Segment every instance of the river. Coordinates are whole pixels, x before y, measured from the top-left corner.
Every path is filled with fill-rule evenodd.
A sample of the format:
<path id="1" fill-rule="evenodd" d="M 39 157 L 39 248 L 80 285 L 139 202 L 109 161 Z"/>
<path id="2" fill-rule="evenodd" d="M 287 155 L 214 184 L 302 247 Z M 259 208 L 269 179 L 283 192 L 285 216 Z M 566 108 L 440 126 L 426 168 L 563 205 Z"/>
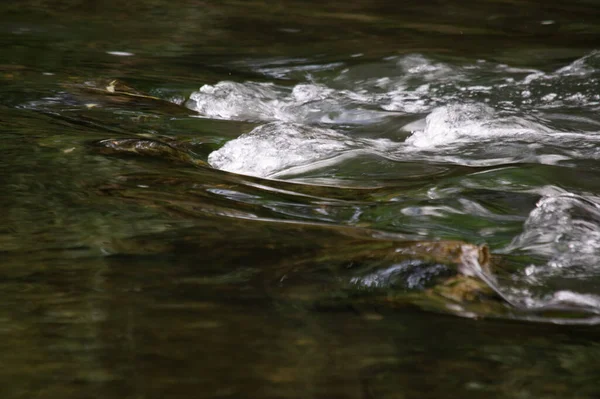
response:
<path id="1" fill-rule="evenodd" d="M 600 331 L 600 57 L 600 15 L 595 1 L 547 2 L 496 0 L 451 2 L 335 1 L 144 1 L 30 0 L 0 4 L 0 215 L 0 395 L 4 398 L 476 398 L 598 398 Z"/>

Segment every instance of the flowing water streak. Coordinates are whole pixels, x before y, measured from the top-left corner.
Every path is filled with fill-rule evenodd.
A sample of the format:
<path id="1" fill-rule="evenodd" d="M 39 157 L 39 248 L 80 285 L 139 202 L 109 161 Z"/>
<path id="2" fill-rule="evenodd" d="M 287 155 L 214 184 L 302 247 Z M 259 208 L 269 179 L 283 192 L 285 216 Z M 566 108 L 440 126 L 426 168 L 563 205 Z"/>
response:
<path id="1" fill-rule="evenodd" d="M 600 313 L 600 296 L 595 293 L 595 280 L 600 274 L 600 199 L 592 196 L 583 196 L 557 189 L 553 193 L 543 196 L 532 211 L 524 225 L 524 229 L 503 252 L 523 252 L 546 259 L 546 264 L 532 264 L 514 277 L 516 283 L 520 283 L 520 288 L 514 287 L 510 292 L 511 298 L 529 309 L 560 308 L 586 309 L 593 313 Z M 548 282 L 555 283 L 560 280 L 564 285 L 574 287 L 567 289 L 558 289 L 552 292 L 542 289 Z"/>
<path id="2" fill-rule="evenodd" d="M 507 67 L 483 62 L 460 68 L 430 61 L 421 56 L 409 56 L 391 60 L 393 76 L 352 80 L 353 69 L 345 69 L 331 82 L 344 88 L 335 89 L 323 83 L 302 83 L 290 88 L 267 83 L 245 83 L 225 82 L 204 86 L 190 97 L 186 105 L 206 117 L 239 120 L 287 122 L 258 128 L 232 141 L 211 155 L 213 166 L 237 173 L 264 176 L 283 172 L 287 168 L 307 165 L 354 151 L 355 156 L 364 152 L 396 161 L 428 160 L 474 166 L 486 166 L 520 162 L 555 164 L 574 159 L 597 159 L 599 154 L 595 144 L 600 140 L 599 122 L 591 118 L 568 118 L 555 111 L 563 107 L 575 106 L 593 111 L 600 103 L 600 96 L 594 88 L 598 86 L 598 71 L 595 67 L 600 56 L 595 52 L 553 73 Z M 373 140 L 366 140 L 353 130 L 363 124 L 375 126 L 387 120 L 399 120 L 395 135 Z M 469 85 L 470 81 L 483 79 L 482 75 L 487 77 L 489 85 Z M 338 128 L 336 132 L 320 128 L 319 123 Z M 312 143 L 304 146 L 301 137 L 309 137 Z M 266 150 L 264 160 L 255 156 Z M 411 123 L 401 122 L 408 117 L 414 118 Z M 483 141 L 491 144 L 484 147 L 477 145 Z M 430 112 L 424 119 L 422 112 Z M 548 90 L 561 90 L 558 94 Z"/>
<path id="3" fill-rule="evenodd" d="M 319 79 L 317 71 L 308 82 L 286 87 L 273 84 L 224 82 L 204 86 L 190 97 L 186 105 L 204 117 L 268 122 L 229 142 L 209 156 L 208 161 L 214 167 L 232 172 L 263 177 L 285 177 L 333 167 L 337 164 L 365 154 L 393 161 L 429 161 L 474 166 L 490 166 L 525 162 L 569 166 L 570 161 L 599 159 L 600 121 L 594 115 L 600 108 L 600 52 L 593 52 L 553 72 L 517 68 L 483 61 L 470 65 L 457 66 L 430 60 L 420 54 L 388 58 L 377 68 L 370 66 L 367 70 L 382 72 L 381 76 L 365 76 L 365 67 L 340 68 L 337 76 Z M 478 275 L 509 303 L 522 310 L 583 309 L 592 313 L 600 313 L 600 297 L 595 296 L 592 285 L 577 291 L 554 284 L 551 291 L 537 289 L 558 276 L 564 280 L 600 275 L 596 266 L 600 261 L 600 207 L 596 198 L 584 193 L 571 193 L 562 191 L 543 196 L 525 223 L 523 231 L 502 253 L 526 253 L 547 259 L 546 263 L 532 265 L 501 286 L 492 278 Z M 397 265 L 367 280 L 379 284 L 412 265 Z M 258 66 L 259 70 L 280 78 L 286 78 L 286 68 Z M 388 132 L 380 137 L 361 135 L 361 125 Z M 388 133 L 390 124 L 397 125 L 392 134 Z M 569 113 L 571 109 L 578 109 L 578 117 Z"/>

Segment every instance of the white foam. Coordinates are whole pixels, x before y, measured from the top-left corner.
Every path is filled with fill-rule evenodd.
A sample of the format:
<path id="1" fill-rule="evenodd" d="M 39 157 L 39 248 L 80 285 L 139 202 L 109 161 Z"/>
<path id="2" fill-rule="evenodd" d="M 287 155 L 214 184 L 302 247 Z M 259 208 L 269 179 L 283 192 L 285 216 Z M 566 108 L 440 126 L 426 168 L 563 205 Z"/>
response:
<path id="1" fill-rule="evenodd" d="M 213 86 L 209 85 L 202 86 L 198 92 L 192 93 L 186 105 L 204 116 L 218 119 L 241 120 L 275 120 L 279 109 L 278 105 L 283 94 L 277 90 L 273 84 L 265 83 L 249 83 L 243 84 L 234 82 L 222 81 Z"/>
<path id="2" fill-rule="evenodd" d="M 385 145 L 383 141 L 377 140 L 355 139 L 334 130 L 308 126 L 293 123 L 273 122 L 256 128 L 227 143 L 220 149 L 210 154 L 208 161 L 212 167 L 236 173 L 266 177 L 290 168 L 317 162 L 357 149 L 374 148 L 378 145 Z"/>
<path id="3" fill-rule="evenodd" d="M 224 82 L 204 86 L 190 97 L 187 105 L 204 117 L 267 122 L 229 142 L 209 156 L 209 163 L 214 167 L 236 173 L 274 178 L 302 174 L 317 168 L 328 168 L 339 162 L 366 152 L 397 161 L 430 161 L 475 166 L 484 166 L 526 162 L 561 164 L 577 159 L 600 159 L 600 135 L 597 111 L 600 104 L 600 52 L 593 52 L 555 71 L 550 72 L 483 62 L 454 66 L 419 55 L 392 57 L 373 64 L 350 66 L 331 72 L 341 66 L 311 67 L 306 60 L 273 66 L 283 77 L 301 79 L 300 70 L 316 72 L 307 82 L 291 86 L 251 82 Z M 527 218 L 522 231 L 503 252 L 526 252 L 536 261 L 508 282 L 486 281 L 509 301 L 534 310 L 569 307 L 600 310 L 600 298 L 594 294 L 594 282 L 587 284 L 586 277 L 600 277 L 600 199 L 548 186 L 535 191 L 541 198 Z M 375 287 L 397 282 L 397 278 L 405 278 L 417 269 L 408 264 L 397 265 L 358 277 L 353 282 L 361 286 Z M 390 140 L 362 138 L 345 133 L 347 124 L 373 124 L 368 134 L 377 134 L 379 125 Z M 406 207 L 401 210 L 406 218 L 418 213 L 432 217 L 442 217 L 452 211 L 438 206 Z M 486 210 L 474 203 L 461 202 L 471 215 L 483 214 Z M 428 276 L 416 275 L 415 286 L 427 281 Z M 319 78 L 318 71 L 328 71 Z M 334 129 L 322 128 L 327 123 Z M 580 112 L 572 113 L 573 106 Z"/>
<path id="4" fill-rule="evenodd" d="M 570 64 L 557 70 L 556 73 L 557 75 L 566 76 L 586 76 L 596 72 L 596 70 L 593 65 L 593 64 L 597 62 L 600 57 L 600 51 L 593 51 L 593 52 L 581 58 L 576 60 Z"/>
<path id="5" fill-rule="evenodd" d="M 529 109 L 554 109 L 564 107 L 596 107 L 600 105 L 600 98 L 597 93 L 600 82 L 600 52 L 593 52 L 550 74 L 536 69 L 517 68 L 486 62 L 478 62 L 457 67 L 416 54 L 390 58 L 375 64 L 352 66 L 340 71 L 337 77 L 320 80 L 313 77 L 307 82 L 291 87 L 268 83 L 223 81 L 213 85 L 205 85 L 191 95 L 186 105 L 204 117 L 237 120 L 264 121 L 282 121 L 302 123 L 367 124 L 380 122 L 386 115 L 386 111 L 409 113 L 425 113 L 446 104 L 473 102 L 485 103 L 492 107 L 525 111 Z M 285 61 L 269 62 L 281 70 L 313 67 L 316 71 L 336 69 L 342 65 L 310 65 L 307 60 L 290 60 L 292 65 L 286 65 Z M 256 65 L 256 72 L 266 73 L 263 65 Z M 330 81 L 335 83 L 336 88 L 329 86 Z"/>
<path id="6" fill-rule="evenodd" d="M 562 290 L 554 293 L 551 297 L 546 304 L 549 305 L 558 305 L 565 304 L 583 307 L 587 307 L 596 309 L 600 311 L 600 296 L 591 294 L 582 294 L 567 290 Z"/>
<path id="7" fill-rule="evenodd" d="M 523 118 L 511 117 L 505 118 L 497 117 L 494 110 L 486 104 L 468 103 L 466 104 L 453 104 L 435 109 L 426 117 L 424 129 L 415 131 L 405 142 L 410 145 L 422 149 L 426 148 L 430 149 L 439 146 L 454 145 L 464 142 L 472 142 L 476 140 L 503 139 L 510 137 L 523 137 L 548 133 L 549 129 L 539 124 L 534 123 Z"/>
<path id="8" fill-rule="evenodd" d="M 274 122 L 256 128 L 252 131 L 232 140 L 209 156 L 209 163 L 214 167 L 236 173 L 266 177 L 283 176 L 293 172 L 303 173 L 315 168 L 329 166 L 353 156 L 369 153 L 395 161 L 413 161 L 422 159 L 473 166 L 488 166 L 527 161 L 553 165 L 579 158 L 600 158 L 600 153 L 594 143 L 600 143 L 600 133 L 557 132 L 542 124 L 524 117 L 510 116 L 500 116 L 494 109 L 484 104 L 468 103 L 450 105 L 436 108 L 426 117 L 424 122 L 412 122 L 409 127 L 417 129 L 403 142 L 395 142 L 385 139 L 369 139 L 354 137 L 329 129 L 289 122 Z M 546 144 L 560 148 L 561 153 L 544 153 Z M 319 91 L 298 94 L 305 98 L 319 97 Z"/>
<path id="9" fill-rule="evenodd" d="M 525 274 L 531 278 L 560 274 L 564 276 L 571 275 L 600 275 L 600 203 L 596 197 L 583 197 L 567 192 L 563 192 L 545 196 L 541 198 L 525 222 L 523 232 L 515 238 L 509 247 L 508 251 L 521 250 L 548 258 L 547 265 L 539 265 L 526 269 Z"/>
<path id="10" fill-rule="evenodd" d="M 527 288 L 505 288 L 503 293 L 508 301 L 518 308 L 527 312 L 517 317 L 526 319 L 564 324 L 598 324 L 600 321 L 595 315 L 600 314 L 600 296 L 595 294 L 579 292 L 567 289 L 559 289 L 553 292 L 545 294 L 538 294 Z M 553 316 L 540 317 L 528 311 L 540 312 L 545 310 L 554 311 L 560 310 L 567 311 L 577 311 L 584 312 L 576 318 L 551 317 Z"/>
<path id="11" fill-rule="evenodd" d="M 322 165 L 331 164 L 366 151 L 394 161 L 426 160 L 473 166 L 487 166 L 521 162 L 533 162 L 547 164 L 563 164 L 574 159 L 600 159 L 598 121 L 593 119 L 596 104 L 600 104 L 597 85 L 599 53 L 594 52 L 554 72 L 548 73 L 531 69 L 513 68 L 488 62 L 479 62 L 459 67 L 431 60 L 421 55 L 391 57 L 375 65 L 353 66 L 341 71 L 337 77 L 289 86 L 252 82 L 239 83 L 226 81 L 204 86 L 190 97 L 186 105 L 204 117 L 222 119 L 288 123 L 262 128 L 242 136 L 211 155 L 209 160 L 213 165 L 230 171 L 261 176 L 285 175 L 287 170 L 305 171 L 320 160 Z M 377 140 L 363 140 L 327 130 L 321 130 L 313 125 L 356 125 L 385 123 L 382 130 L 389 139 L 393 132 L 393 120 L 405 114 L 414 114 L 418 116 L 402 128 L 406 120 L 398 121 L 396 143 L 376 144 Z M 562 112 L 555 109 L 565 106 L 588 110 L 590 117 L 584 115 L 577 118 L 567 111 Z M 305 143 L 302 136 L 311 131 L 321 137 Z M 307 65 L 308 60 L 293 60 L 295 64 Z M 334 81 L 336 89 L 326 83 Z"/>
<path id="12" fill-rule="evenodd" d="M 462 76 L 459 72 L 457 68 L 454 68 L 447 64 L 439 62 L 435 62 L 419 54 L 410 54 L 400 58 L 397 62 L 397 65 L 401 68 L 404 73 L 405 78 L 417 77 L 425 81 L 438 81 L 441 79 L 457 79 Z"/>
<path id="13" fill-rule="evenodd" d="M 366 109 L 371 101 L 371 97 L 345 90 L 337 91 L 320 84 L 309 83 L 296 85 L 292 88 L 266 83 L 247 82 L 243 83 L 225 81 L 212 85 L 205 85 L 191 95 L 185 106 L 205 117 L 219 119 L 253 121 L 277 121 L 307 123 L 329 123 L 360 124 L 377 122 L 388 115 L 377 110 Z"/>

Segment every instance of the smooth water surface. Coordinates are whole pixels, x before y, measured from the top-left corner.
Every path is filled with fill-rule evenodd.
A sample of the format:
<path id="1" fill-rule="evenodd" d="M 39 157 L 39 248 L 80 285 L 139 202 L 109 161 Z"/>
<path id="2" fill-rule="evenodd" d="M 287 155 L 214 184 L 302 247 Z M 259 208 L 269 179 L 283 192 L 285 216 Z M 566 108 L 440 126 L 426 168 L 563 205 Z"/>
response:
<path id="1" fill-rule="evenodd" d="M 0 4 L 0 210 L 0 396 L 6 398 L 431 398 L 449 397 L 592 398 L 600 395 L 600 179 L 600 12 L 593 1 L 539 3 L 531 1 L 402 2 L 384 1 L 317 2 L 309 1 L 148 1 L 108 2 L 32 0 Z M 446 291 L 457 274 L 469 274 L 485 295 Z"/>

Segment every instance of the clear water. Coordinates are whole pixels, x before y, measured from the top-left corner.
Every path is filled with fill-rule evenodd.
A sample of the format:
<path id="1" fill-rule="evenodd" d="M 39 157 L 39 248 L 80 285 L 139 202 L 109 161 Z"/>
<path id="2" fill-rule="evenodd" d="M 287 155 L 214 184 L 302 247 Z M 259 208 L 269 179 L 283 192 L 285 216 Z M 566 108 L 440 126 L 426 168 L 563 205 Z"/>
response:
<path id="1" fill-rule="evenodd" d="M 324 4 L 310 1 L 260 2 L 131 1 L 98 6 L 90 2 L 70 0 L 8 3 L 0 6 L 0 135 L 2 154 L 0 161 L 0 355 L 0 393 L 7 398 L 134 398 L 225 397 L 234 398 L 597 397 L 600 308 L 600 185 L 596 180 L 600 150 L 600 18 L 594 2 L 546 3 L 497 1 L 442 3 L 363 1 Z M 496 298 L 466 303 L 430 293 L 458 270 L 468 270 L 496 293 Z M 143 94 L 106 92 L 115 78 Z M 480 265 L 479 245 L 488 245 L 492 258 L 490 271 Z"/>

